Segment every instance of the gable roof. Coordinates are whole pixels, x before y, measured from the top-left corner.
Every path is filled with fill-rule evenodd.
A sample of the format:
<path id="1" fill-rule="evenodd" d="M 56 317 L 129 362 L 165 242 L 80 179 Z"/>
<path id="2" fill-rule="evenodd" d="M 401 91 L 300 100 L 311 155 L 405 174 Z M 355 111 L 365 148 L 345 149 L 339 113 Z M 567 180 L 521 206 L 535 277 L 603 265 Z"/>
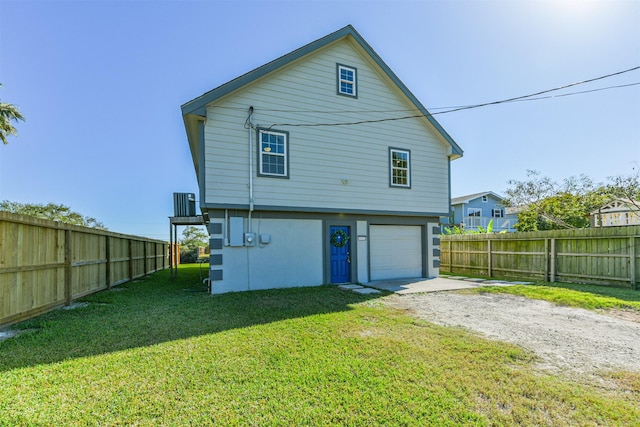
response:
<path id="1" fill-rule="evenodd" d="M 493 197 L 502 201 L 503 197 L 495 193 L 490 191 L 485 191 L 487 192 L 476 193 L 464 196 L 453 198 L 451 200 L 451 204 L 454 205 L 466 203 L 486 195 L 492 195 Z"/>
<path id="2" fill-rule="evenodd" d="M 591 215 L 607 213 L 626 212 L 632 212 L 640 210 L 637 203 L 630 199 L 620 198 L 611 201 L 605 205 L 596 210 L 590 213 Z"/>
<path id="3" fill-rule="evenodd" d="M 190 101 L 181 106 L 182 114 L 187 125 L 187 120 L 192 121 L 206 116 L 206 106 L 220 98 L 252 82 L 332 43 L 350 36 L 361 47 L 429 122 L 451 147 L 451 159 L 460 158 L 463 154 L 463 150 L 432 116 L 428 111 L 391 70 L 371 47 L 350 24 L 338 30 L 306 45 L 217 87 Z"/>

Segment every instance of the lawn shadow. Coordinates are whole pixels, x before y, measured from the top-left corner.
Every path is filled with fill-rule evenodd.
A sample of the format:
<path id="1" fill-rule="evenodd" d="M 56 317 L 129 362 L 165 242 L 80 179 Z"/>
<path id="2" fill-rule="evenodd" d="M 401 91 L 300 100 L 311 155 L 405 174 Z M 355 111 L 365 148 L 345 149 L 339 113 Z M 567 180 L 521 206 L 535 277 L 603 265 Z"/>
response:
<path id="1" fill-rule="evenodd" d="M 171 279 L 168 271 L 159 272 L 138 281 L 127 283 L 116 288 L 89 296 L 81 300 L 84 304 L 73 310 L 56 310 L 30 320 L 13 325 L 10 329 L 19 332 L 18 336 L 0 342 L 0 372 L 42 364 L 49 364 L 71 359 L 98 355 L 236 329 L 303 317 L 351 310 L 354 304 L 377 298 L 387 293 L 363 295 L 339 289 L 335 286 L 319 286 L 232 293 L 212 296 L 202 288 L 198 267 L 182 266 L 177 278 Z"/>

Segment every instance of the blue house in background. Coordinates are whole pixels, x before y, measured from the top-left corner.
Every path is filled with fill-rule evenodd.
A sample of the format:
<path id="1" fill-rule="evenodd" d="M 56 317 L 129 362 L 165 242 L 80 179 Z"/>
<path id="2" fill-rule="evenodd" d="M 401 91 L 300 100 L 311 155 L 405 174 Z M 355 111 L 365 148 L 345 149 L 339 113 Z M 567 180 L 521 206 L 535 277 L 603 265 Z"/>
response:
<path id="1" fill-rule="evenodd" d="M 462 228 L 467 231 L 477 231 L 479 226 L 486 230 L 489 224 L 493 219 L 493 232 L 499 232 L 503 231 L 512 232 L 516 231 L 514 226 L 517 221 L 517 215 L 512 213 L 507 213 L 507 209 L 502 204 L 503 198 L 497 194 L 489 191 L 453 198 L 451 200 L 451 216 L 450 221 L 452 224 Z"/>

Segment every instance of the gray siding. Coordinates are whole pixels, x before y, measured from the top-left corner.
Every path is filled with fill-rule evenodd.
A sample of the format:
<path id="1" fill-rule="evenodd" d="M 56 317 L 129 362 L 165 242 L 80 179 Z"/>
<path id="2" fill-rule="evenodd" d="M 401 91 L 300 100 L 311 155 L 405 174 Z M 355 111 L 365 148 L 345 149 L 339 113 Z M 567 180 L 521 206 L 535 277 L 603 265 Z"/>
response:
<path id="1" fill-rule="evenodd" d="M 208 106 L 205 130 L 205 205 L 248 205 L 249 153 L 254 157 L 254 202 L 256 206 L 287 206 L 295 208 L 315 208 L 447 213 L 448 209 L 448 156 L 450 148 L 425 119 L 412 119 L 347 126 L 298 127 L 277 125 L 272 128 L 289 132 L 289 179 L 257 177 L 256 134 L 252 134 L 255 148 L 249 149 L 249 131 L 244 128 L 249 106 L 254 106 L 253 122 L 255 126 L 269 127 L 275 124 L 290 123 L 336 123 L 380 119 L 418 114 L 388 80 L 358 47 L 344 39 L 261 79 Z M 411 150 L 411 189 L 389 188 L 388 147 Z M 358 98 L 354 99 L 336 94 L 336 62 L 358 68 Z"/>

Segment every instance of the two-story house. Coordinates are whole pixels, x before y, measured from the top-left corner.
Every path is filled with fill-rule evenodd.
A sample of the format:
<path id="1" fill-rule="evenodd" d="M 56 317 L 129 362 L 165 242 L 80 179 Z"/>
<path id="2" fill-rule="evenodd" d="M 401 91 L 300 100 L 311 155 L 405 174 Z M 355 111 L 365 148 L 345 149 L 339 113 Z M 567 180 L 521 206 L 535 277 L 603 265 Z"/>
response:
<path id="1" fill-rule="evenodd" d="M 347 26 L 192 99 L 181 108 L 199 186 L 201 211 L 210 217 L 210 274 L 212 293 L 348 282 L 367 282 L 384 279 L 438 276 L 439 260 L 439 217 L 448 216 L 450 196 L 450 161 L 463 155 L 463 151 L 353 27 Z"/>
<path id="2" fill-rule="evenodd" d="M 460 227 L 467 231 L 478 231 L 480 227 L 486 231 L 490 222 L 492 222 L 493 232 L 499 232 L 506 231 L 511 232 L 516 231 L 515 226 L 517 219 L 517 213 L 513 213 L 512 209 L 506 208 L 502 205 L 503 199 L 500 195 L 490 191 L 476 193 L 451 199 L 451 214 L 450 221 L 451 225 Z"/>

